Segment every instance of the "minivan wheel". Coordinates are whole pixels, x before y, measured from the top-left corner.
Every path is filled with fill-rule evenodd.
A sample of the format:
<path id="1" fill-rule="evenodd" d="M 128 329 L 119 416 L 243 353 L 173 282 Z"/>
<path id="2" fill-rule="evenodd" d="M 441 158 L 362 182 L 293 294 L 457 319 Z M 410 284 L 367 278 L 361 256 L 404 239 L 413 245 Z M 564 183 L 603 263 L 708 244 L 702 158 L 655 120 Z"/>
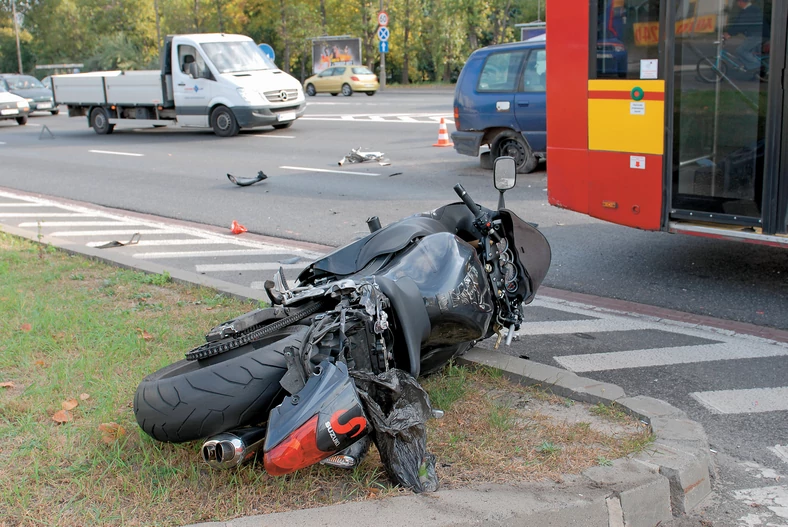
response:
<path id="1" fill-rule="evenodd" d="M 502 132 L 495 139 L 491 147 L 491 151 L 495 157 L 509 156 L 515 159 L 517 173 L 530 173 L 537 167 L 538 160 L 525 140 L 518 134 L 514 132 Z"/>

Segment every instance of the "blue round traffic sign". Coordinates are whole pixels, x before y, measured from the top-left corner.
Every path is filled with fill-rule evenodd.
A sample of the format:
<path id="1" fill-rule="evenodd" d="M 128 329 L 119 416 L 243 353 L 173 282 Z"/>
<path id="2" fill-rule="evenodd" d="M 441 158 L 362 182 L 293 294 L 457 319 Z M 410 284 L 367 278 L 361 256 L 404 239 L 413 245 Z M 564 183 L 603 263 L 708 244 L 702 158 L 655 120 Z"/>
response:
<path id="1" fill-rule="evenodd" d="M 390 32 L 388 28 L 384 26 L 380 26 L 377 32 L 378 39 L 381 41 L 388 41 L 390 34 Z"/>
<path id="2" fill-rule="evenodd" d="M 272 60 L 275 60 L 275 54 L 274 50 L 270 45 L 263 43 L 258 45 L 259 49 L 268 57 Z"/>

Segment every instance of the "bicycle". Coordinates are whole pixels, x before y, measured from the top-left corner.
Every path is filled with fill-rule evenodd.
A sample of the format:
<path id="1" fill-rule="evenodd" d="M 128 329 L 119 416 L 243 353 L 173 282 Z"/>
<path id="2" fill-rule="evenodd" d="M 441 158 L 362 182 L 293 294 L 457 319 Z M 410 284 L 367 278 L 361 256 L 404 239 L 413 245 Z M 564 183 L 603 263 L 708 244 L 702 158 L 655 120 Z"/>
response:
<path id="1" fill-rule="evenodd" d="M 764 52 L 763 46 L 758 56 L 761 63 L 760 69 L 755 72 L 746 69 L 739 58 L 735 54 L 728 51 L 724 48 L 726 38 L 723 37 L 721 41 L 715 41 L 714 44 L 722 44 L 718 55 L 713 57 L 706 56 L 701 58 L 698 63 L 696 68 L 699 77 L 706 82 L 713 83 L 719 82 L 722 78 L 727 77 L 728 67 L 741 73 L 753 73 L 762 82 L 767 82 L 769 77 L 769 54 Z"/>

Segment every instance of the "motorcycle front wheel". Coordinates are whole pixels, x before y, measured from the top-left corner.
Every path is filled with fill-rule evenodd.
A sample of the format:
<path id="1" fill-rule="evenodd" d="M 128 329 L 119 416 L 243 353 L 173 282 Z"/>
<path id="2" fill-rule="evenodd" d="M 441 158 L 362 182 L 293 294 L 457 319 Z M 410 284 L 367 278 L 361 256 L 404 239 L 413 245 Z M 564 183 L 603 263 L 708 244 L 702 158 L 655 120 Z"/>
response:
<path id="1" fill-rule="evenodd" d="M 227 352 L 201 360 L 182 360 L 159 370 L 143 379 L 136 391 L 133 405 L 136 419 L 140 427 L 151 437 L 160 441 L 177 443 L 205 438 L 237 427 L 258 423 L 266 419 L 271 408 L 280 401 L 283 391 L 278 383 L 287 370 L 284 354 L 288 346 L 300 350 L 309 326 L 294 324 L 256 341 Z"/>

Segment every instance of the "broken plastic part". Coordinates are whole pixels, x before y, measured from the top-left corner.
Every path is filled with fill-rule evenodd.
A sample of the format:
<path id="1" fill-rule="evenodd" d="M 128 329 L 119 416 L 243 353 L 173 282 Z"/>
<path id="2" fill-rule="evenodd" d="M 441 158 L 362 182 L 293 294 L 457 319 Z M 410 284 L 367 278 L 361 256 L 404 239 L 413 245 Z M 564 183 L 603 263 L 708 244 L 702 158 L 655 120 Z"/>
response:
<path id="1" fill-rule="evenodd" d="M 239 186 L 249 186 L 258 182 L 265 180 L 268 176 L 261 171 L 260 170 L 255 178 L 237 178 L 231 174 L 227 173 L 227 176 L 229 180 Z"/>

